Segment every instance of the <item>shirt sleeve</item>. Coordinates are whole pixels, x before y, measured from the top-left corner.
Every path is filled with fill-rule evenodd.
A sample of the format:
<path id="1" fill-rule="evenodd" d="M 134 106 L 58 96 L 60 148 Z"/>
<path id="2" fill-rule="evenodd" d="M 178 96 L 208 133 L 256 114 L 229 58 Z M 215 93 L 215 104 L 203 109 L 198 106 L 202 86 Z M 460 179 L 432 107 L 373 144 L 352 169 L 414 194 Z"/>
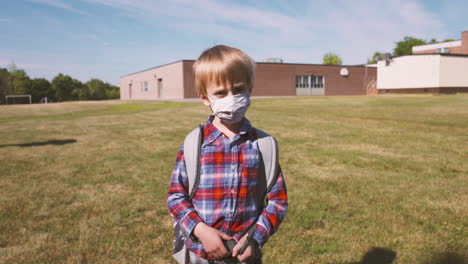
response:
<path id="1" fill-rule="evenodd" d="M 267 195 L 268 203 L 259 217 L 256 223 L 256 230 L 253 237 L 258 243 L 261 248 L 264 245 L 270 236 L 276 232 L 285 216 L 288 208 L 287 193 L 286 185 L 284 179 L 282 172 L 281 167 L 279 167 L 278 172 L 279 174 L 277 180 L 272 189 Z"/>
<path id="2" fill-rule="evenodd" d="M 183 143 L 177 156 L 173 172 L 172 172 L 169 190 L 167 196 L 167 206 L 174 219 L 180 223 L 182 231 L 185 233 L 186 237 L 191 236 L 196 225 L 203 221 L 196 212 L 189 198 L 188 187 L 188 179 L 184 156 Z"/>

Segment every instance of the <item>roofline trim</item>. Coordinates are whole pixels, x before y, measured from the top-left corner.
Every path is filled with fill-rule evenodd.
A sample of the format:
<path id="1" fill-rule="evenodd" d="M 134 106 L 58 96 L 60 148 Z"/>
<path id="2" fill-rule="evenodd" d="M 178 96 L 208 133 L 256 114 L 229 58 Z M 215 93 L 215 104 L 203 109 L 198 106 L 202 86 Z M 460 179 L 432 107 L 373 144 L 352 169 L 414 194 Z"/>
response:
<path id="1" fill-rule="evenodd" d="M 159 68 L 167 66 L 178 63 L 183 62 L 193 62 L 196 60 L 180 60 L 176 61 L 168 63 L 154 67 L 139 71 L 128 74 L 119 77 L 121 78 L 133 75 L 135 74 L 144 72 Z"/>
<path id="2" fill-rule="evenodd" d="M 456 41 L 442 42 L 430 44 L 421 45 L 413 46 L 412 49 L 413 52 L 429 50 L 442 48 L 446 48 L 457 47 L 462 46 L 462 41 L 460 40 L 454 40 Z"/>
<path id="3" fill-rule="evenodd" d="M 392 59 L 395 58 L 403 57 L 408 56 L 418 56 L 435 55 L 445 56 L 454 57 L 468 57 L 468 54 L 462 54 L 444 53 L 428 53 L 424 54 L 413 54 L 403 55 L 391 57 Z"/>
<path id="4" fill-rule="evenodd" d="M 320 66 L 324 66 L 345 67 L 366 67 L 367 64 L 349 65 L 332 65 L 320 64 L 300 63 L 279 63 L 259 62 L 255 62 L 255 64 L 279 65 L 299 65 Z M 119 77 L 122 78 L 127 77 L 136 74 L 144 72 L 163 67 L 182 62 L 195 62 L 195 60 L 180 60 L 173 62 L 154 67 L 139 71 L 121 76 Z"/>

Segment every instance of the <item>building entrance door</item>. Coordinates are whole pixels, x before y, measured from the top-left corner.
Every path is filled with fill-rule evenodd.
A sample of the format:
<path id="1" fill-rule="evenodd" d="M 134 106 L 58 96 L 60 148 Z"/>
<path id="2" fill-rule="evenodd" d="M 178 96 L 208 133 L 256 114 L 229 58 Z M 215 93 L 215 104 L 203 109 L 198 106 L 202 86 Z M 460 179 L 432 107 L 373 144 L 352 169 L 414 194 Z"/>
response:
<path id="1" fill-rule="evenodd" d="M 296 76 L 296 95 L 301 96 L 323 95 L 324 95 L 325 83 L 324 77 L 322 76 L 308 75 L 304 76 Z"/>
<path id="2" fill-rule="evenodd" d="M 129 86 L 129 99 L 132 99 L 132 83 L 130 83 Z"/>
<path id="3" fill-rule="evenodd" d="M 163 96 L 163 80 L 164 79 L 160 78 L 157 80 L 158 94 L 158 98 L 162 98 Z"/>

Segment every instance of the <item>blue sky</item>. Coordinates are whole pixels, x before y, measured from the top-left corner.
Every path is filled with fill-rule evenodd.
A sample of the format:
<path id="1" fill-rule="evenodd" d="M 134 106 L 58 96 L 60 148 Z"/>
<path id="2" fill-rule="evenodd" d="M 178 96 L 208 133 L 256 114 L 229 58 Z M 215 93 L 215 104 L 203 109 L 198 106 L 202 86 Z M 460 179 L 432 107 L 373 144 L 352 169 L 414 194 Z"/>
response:
<path id="1" fill-rule="evenodd" d="M 119 76 L 183 59 L 196 59 L 203 50 L 216 44 L 226 44 L 240 48 L 258 62 L 270 57 L 279 57 L 289 63 L 321 63 L 323 55 L 328 51 L 340 55 L 346 65 L 365 63 L 374 51 L 391 52 L 396 42 L 407 36 L 429 39 L 434 38 L 440 40 L 448 38 L 460 39 L 462 31 L 468 30 L 468 0 L 329 0 L 307 1 L 256 0 L 235 1 L 195 0 L 175 0 L 171 1 L 147 0 L 3 0 L 0 6 L 0 67 L 6 67 L 13 62 L 34 78 L 44 77 L 50 80 L 59 73 L 67 74 L 84 82 L 92 78 L 98 78 L 118 86 Z"/>

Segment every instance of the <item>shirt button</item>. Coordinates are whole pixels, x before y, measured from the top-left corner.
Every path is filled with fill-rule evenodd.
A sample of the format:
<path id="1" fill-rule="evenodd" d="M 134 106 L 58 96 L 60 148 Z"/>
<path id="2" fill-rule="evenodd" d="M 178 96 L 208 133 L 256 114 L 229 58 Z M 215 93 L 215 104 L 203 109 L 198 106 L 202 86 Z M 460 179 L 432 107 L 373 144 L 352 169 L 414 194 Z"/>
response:
<path id="1" fill-rule="evenodd" d="M 231 194 L 234 194 L 235 192 L 235 190 L 233 189 L 231 189 Z"/>
<path id="2" fill-rule="evenodd" d="M 231 165 L 231 169 L 235 170 L 233 169 L 235 169 L 235 165 Z"/>
<path id="3" fill-rule="evenodd" d="M 229 216 L 230 219 L 232 217 L 232 213 L 229 213 L 228 217 Z"/>

